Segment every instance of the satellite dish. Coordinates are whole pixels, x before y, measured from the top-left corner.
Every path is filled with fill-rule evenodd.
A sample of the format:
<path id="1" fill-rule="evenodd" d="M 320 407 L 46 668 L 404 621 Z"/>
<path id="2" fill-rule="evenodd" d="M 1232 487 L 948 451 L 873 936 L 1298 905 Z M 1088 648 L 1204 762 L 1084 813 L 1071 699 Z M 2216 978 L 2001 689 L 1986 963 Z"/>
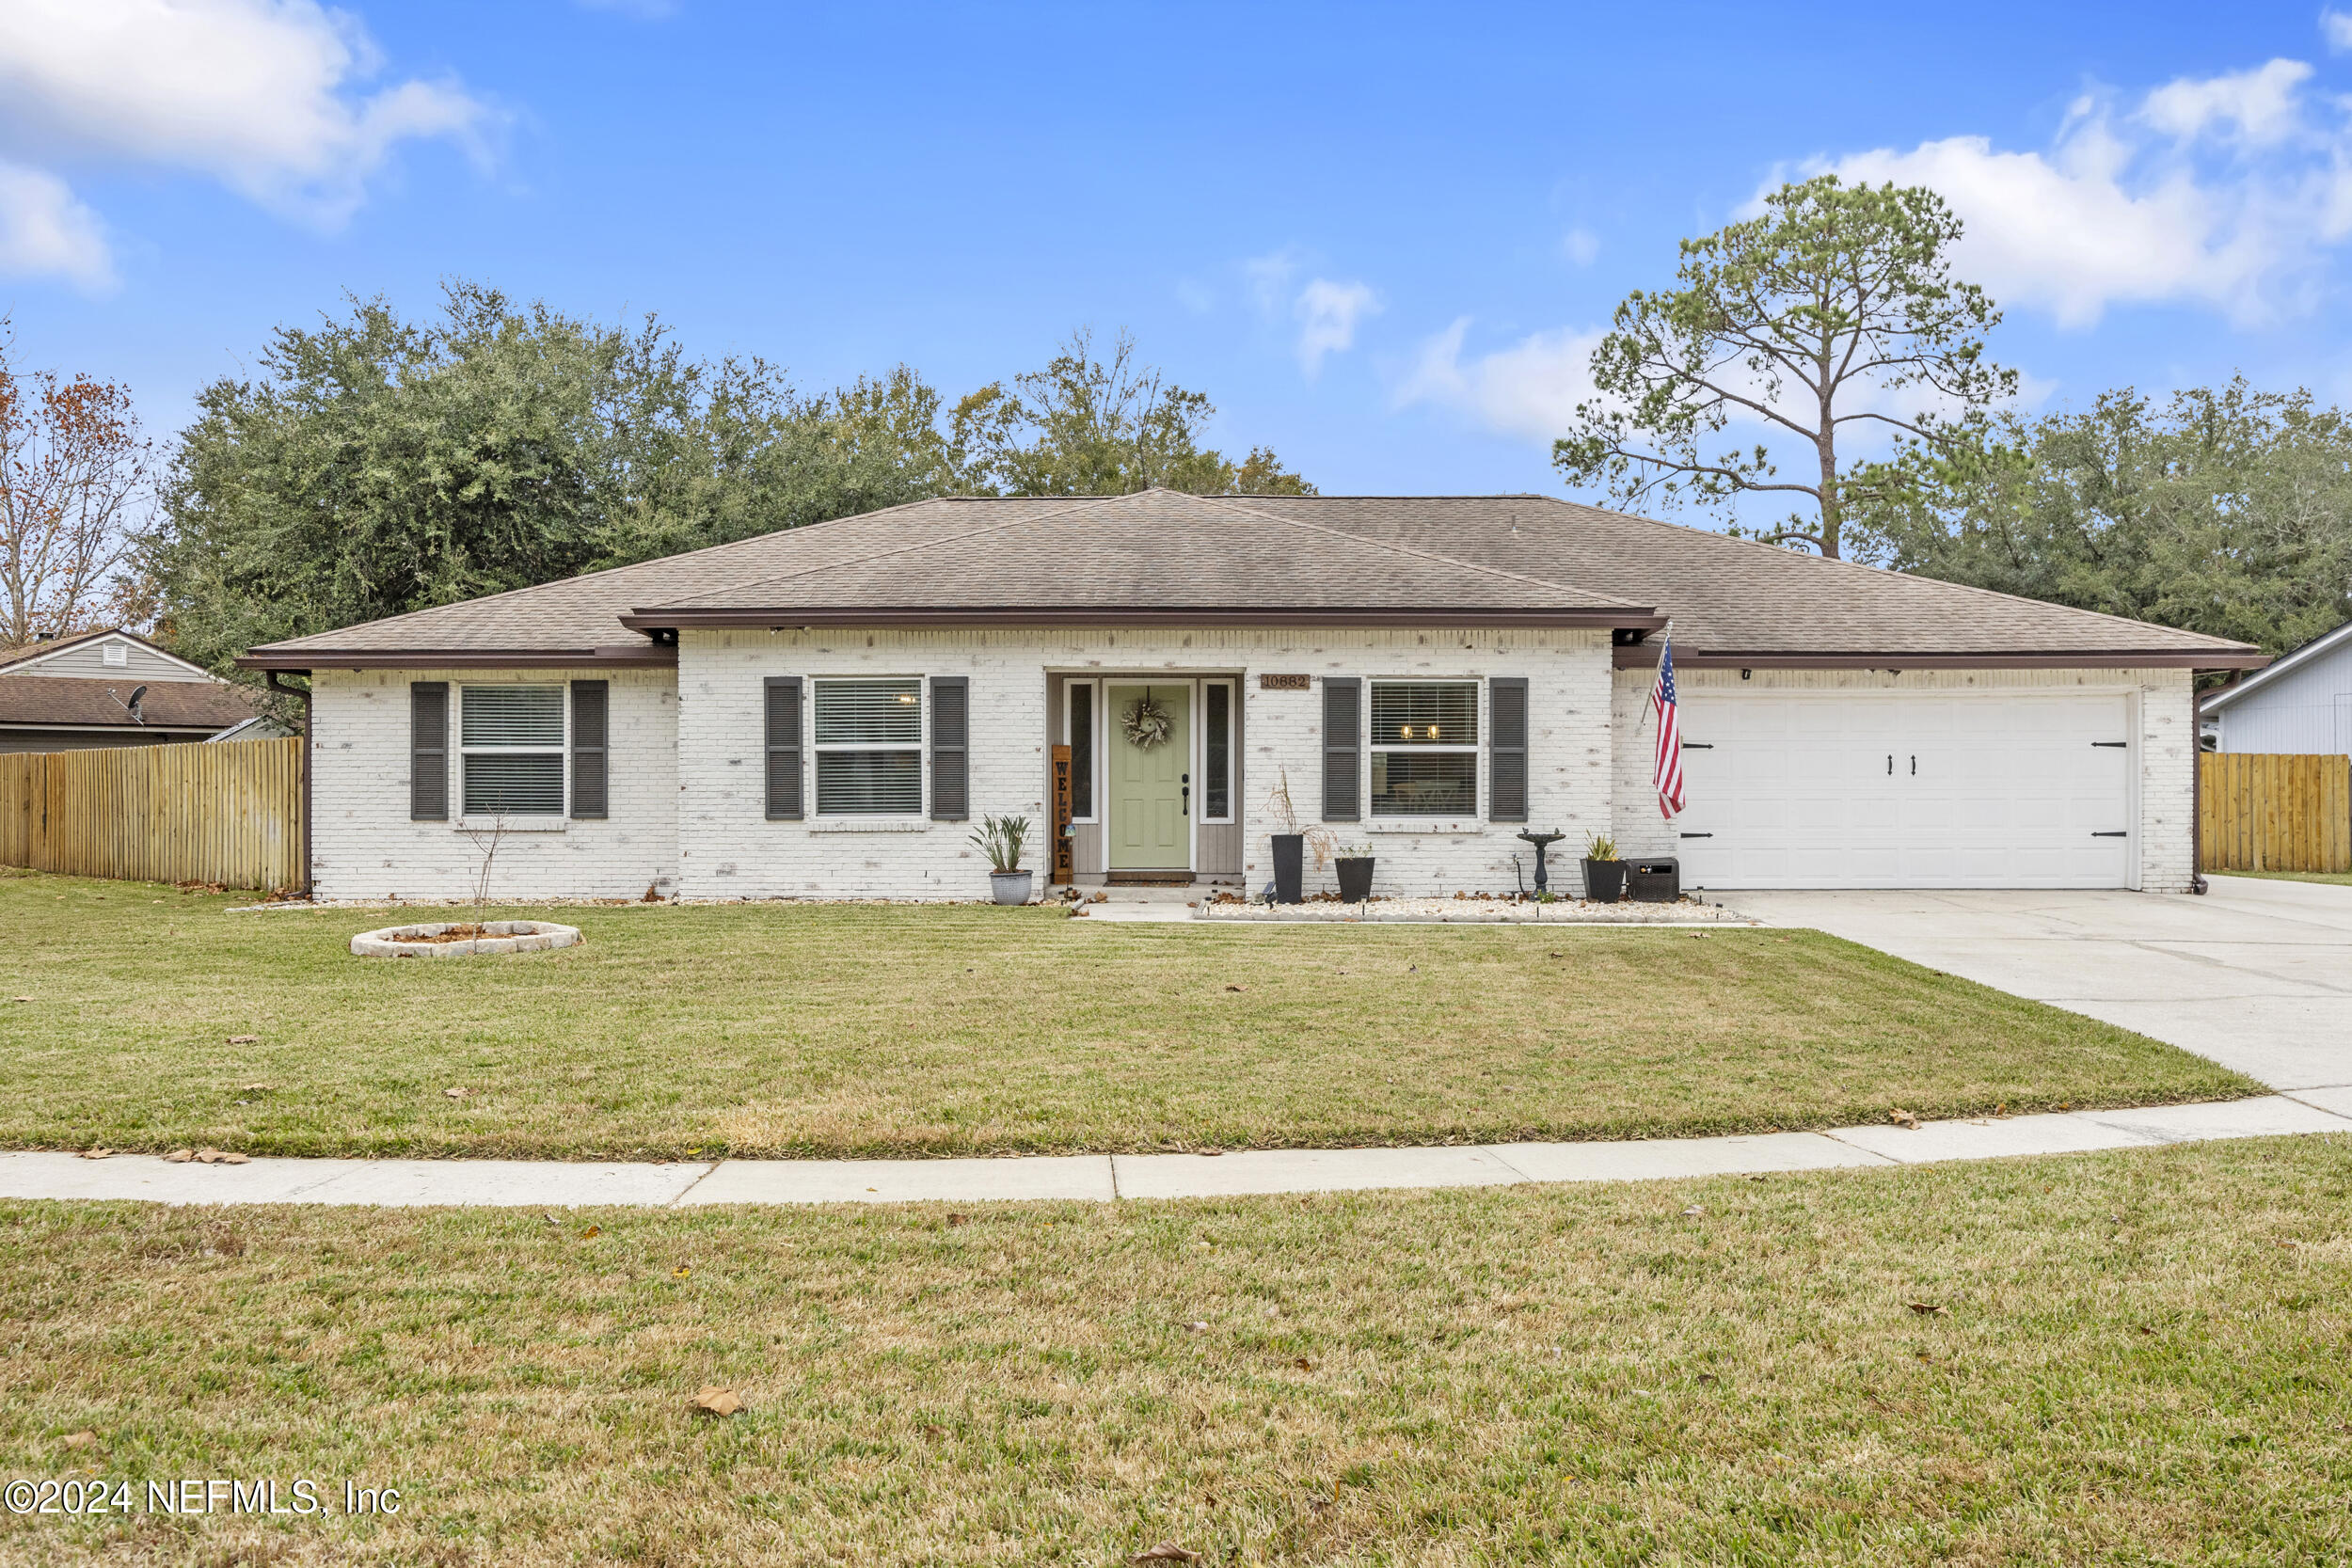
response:
<path id="1" fill-rule="evenodd" d="M 141 711 L 141 705 L 149 688 L 146 684 L 141 684 L 133 690 L 125 705 L 135 722 L 145 723 Z"/>

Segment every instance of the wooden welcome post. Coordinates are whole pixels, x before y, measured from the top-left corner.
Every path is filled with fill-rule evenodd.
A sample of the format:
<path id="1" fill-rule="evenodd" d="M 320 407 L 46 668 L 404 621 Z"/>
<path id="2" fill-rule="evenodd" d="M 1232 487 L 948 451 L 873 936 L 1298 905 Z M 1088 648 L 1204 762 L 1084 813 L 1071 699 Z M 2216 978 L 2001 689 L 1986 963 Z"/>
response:
<path id="1" fill-rule="evenodd" d="M 1050 872 L 1049 885 L 1072 885 L 1074 880 L 1074 840 L 1072 831 L 1072 748 L 1066 744 L 1052 746 L 1052 788 Z"/>

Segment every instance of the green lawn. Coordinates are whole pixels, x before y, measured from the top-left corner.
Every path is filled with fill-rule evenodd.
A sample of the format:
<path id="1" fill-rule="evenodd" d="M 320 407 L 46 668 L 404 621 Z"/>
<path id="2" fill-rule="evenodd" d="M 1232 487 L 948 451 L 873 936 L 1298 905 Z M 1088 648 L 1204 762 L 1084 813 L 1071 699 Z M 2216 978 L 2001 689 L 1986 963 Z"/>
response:
<path id="1" fill-rule="evenodd" d="M 2343 886 L 2352 886 L 2352 873 L 2231 871 L 2208 873 L 2211 877 L 2248 878 L 2265 879 L 2289 880 Z"/>
<path id="2" fill-rule="evenodd" d="M 2026 1161 L 1613 1186 L 1130 1205 L 590 1213 L 0 1204 L 0 1470 L 18 1478 L 310 1478 L 339 1508 L 344 1481 L 403 1491 L 397 1519 L 0 1520 L 0 1560 L 206 1563 L 1111 1564 L 1166 1539 L 1222 1564 L 2311 1564 L 2352 1560 L 2352 1142 L 2307 1137 Z M 736 1388 L 748 1408 L 725 1421 L 688 1412 L 700 1385 Z"/>
<path id="3" fill-rule="evenodd" d="M 439 960 L 355 959 L 347 938 L 394 918 L 378 911 L 225 913 L 230 901 L 146 886 L 15 875 L 0 884 L 0 1147 L 228 1148 L 285 1154 L 389 1153 L 636 1158 L 700 1154 L 924 1154 L 1374 1144 L 1702 1133 L 1883 1120 L 1896 1105 L 1928 1117 L 2233 1097 L 2258 1085 L 2170 1047 L 1815 933 L 1590 928 L 1108 926 L 1039 910 L 850 906 L 619 907 L 542 911 L 582 926 L 588 941 L 560 953 Z"/>

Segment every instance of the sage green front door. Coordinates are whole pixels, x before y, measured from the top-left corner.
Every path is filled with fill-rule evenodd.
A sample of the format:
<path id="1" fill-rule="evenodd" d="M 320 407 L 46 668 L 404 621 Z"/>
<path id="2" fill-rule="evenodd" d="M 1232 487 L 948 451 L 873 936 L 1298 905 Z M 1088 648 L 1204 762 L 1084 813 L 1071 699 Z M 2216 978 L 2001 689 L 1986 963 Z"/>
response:
<path id="1" fill-rule="evenodd" d="M 1189 682 L 1105 683 L 1109 763 L 1108 868 L 1113 871 L 1188 871 L 1191 867 L 1189 800 L 1190 768 Z M 1129 737 L 1130 720 L 1145 699 L 1168 717 L 1167 738 L 1147 747 Z"/>

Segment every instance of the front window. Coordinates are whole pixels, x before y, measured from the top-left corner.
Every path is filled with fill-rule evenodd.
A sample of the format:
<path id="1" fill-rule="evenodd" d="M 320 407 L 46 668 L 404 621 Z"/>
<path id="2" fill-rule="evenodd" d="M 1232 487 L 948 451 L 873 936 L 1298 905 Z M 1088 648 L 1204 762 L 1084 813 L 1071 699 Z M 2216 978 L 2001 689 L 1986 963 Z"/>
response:
<path id="1" fill-rule="evenodd" d="M 1232 820 L 1232 683 L 1214 679 L 1204 684 L 1203 760 L 1203 820 L 1216 824 Z"/>
<path id="2" fill-rule="evenodd" d="M 816 754 L 817 813 L 821 816 L 919 816 L 922 810 L 921 749 L 922 737 L 921 682 L 910 678 L 818 680 L 814 683 L 814 747 Z"/>
<path id="3" fill-rule="evenodd" d="M 1071 750 L 1071 814 L 1073 821 L 1095 820 L 1094 788 L 1095 686 L 1090 682 L 1073 681 L 1067 686 L 1067 740 Z"/>
<path id="4" fill-rule="evenodd" d="M 1470 816 L 1477 813 L 1478 698 L 1476 682 L 1375 682 L 1371 683 L 1370 722 L 1371 813 L 1374 816 Z"/>
<path id="5" fill-rule="evenodd" d="M 462 812 L 467 816 L 561 816 L 564 811 L 564 689 L 559 686 L 465 686 L 462 696 L 461 748 L 463 754 Z"/>

